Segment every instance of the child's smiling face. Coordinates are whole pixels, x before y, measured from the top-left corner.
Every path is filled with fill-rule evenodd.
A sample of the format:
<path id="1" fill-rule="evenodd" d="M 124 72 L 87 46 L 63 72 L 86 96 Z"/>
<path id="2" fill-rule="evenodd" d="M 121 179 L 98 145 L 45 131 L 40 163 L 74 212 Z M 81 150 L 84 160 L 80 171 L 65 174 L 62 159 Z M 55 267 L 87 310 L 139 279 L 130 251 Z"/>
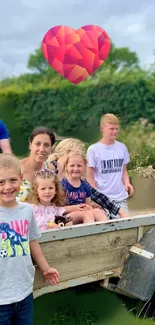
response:
<path id="1" fill-rule="evenodd" d="M 16 197 L 20 189 L 20 188 L 22 181 L 22 177 L 19 173 L 15 168 L 1 168 L 0 171 L 0 204 L 1 206 L 10 207 L 15 205 L 16 201 Z"/>
<path id="2" fill-rule="evenodd" d="M 66 167 L 67 174 L 73 179 L 79 179 L 83 176 L 85 169 L 85 165 L 83 157 L 79 155 L 73 157 L 70 157 L 68 160 Z"/>

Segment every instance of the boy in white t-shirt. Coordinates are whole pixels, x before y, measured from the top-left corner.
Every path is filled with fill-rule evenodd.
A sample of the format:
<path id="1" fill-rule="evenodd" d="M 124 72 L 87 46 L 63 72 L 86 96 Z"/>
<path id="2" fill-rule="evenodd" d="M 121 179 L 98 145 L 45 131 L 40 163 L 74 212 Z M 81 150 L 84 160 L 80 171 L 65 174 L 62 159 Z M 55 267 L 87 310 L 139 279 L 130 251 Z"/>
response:
<path id="1" fill-rule="evenodd" d="M 91 186 L 98 190 L 99 192 L 103 193 L 116 203 L 120 205 L 123 210 L 128 214 L 128 210 L 127 203 L 126 199 L 134 193 L 134 189 L 130 182 L 127 170 L 127 164 L 129 163 L 130 159 L 127 147 L 122 143 L 115 140 L 118 134 L 119 130 L 119 120 L 115 115 L 111 114 L 106 114 L 102 116 L 100 123 L 100 128 L 103 136 L 100 141 L 92 145 L 88 148 L 87 155 L 88 164 L 87 173 L 87 180 Z M 119 216 L 110 215 L 110 218 L 118 218 Z"/>

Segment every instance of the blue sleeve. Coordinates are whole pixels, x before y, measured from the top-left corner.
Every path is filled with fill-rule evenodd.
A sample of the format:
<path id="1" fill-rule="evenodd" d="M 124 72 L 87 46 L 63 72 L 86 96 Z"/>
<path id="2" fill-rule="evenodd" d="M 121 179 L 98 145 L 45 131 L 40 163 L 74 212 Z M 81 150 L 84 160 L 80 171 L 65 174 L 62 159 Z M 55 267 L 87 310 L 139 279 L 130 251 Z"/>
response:
<path id="1" fill-rule="evenodd" d="M 90 198 L 92 194 L 91 187 L 90 188 L 89 184 L 87 184 L 84 180 L 84 184 L 85 188 L 87 194 L 86 195 L 87 198 Z"/>
<path id="2" fill-rule="evenodd" d="M 8 130 L 7 130 L 6 126 L 2 120 L 0 120 L 0 140 L 7 139 L 9 138 L 8 134 Z"/>

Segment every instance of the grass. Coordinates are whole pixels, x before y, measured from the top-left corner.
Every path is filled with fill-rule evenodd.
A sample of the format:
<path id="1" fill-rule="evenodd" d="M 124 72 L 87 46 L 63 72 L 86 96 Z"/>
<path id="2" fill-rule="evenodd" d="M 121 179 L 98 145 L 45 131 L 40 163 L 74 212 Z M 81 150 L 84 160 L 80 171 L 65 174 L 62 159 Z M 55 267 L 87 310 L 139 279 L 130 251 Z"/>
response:
<path id="1" fill-rule="evenodd" d="M 86 310 L 77 310 L 73 307 L 69 305 L 68 305 L 60 308 L 50 319 L 49 325 L 95 325 L 96 319 L 97 321 L 97 316 L 94 312 Z"/>
<path id="2" fill-rule="evenodd" d="M 143 319 L 148 320 L 155 321 L 155 311 L 153 305 L 154 307 L 154 298 L 147 300 L 149 301 L 143 302 L 139 300 L 133 300 L 127 297 L 124 297 L 124 299 L 121 299 L 122 305 L 127 308 L 128 312 L 132 314 L 137 318 L 139 319 Z"/>

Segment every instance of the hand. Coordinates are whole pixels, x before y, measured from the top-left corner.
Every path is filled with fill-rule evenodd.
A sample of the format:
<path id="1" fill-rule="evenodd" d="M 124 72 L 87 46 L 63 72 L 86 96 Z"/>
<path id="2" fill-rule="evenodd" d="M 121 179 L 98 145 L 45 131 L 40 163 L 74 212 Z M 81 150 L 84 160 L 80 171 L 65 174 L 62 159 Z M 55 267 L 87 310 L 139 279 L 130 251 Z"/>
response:
<path id="1" fill-rule="evenodd" d="M 59 281 L 59 273 L 56 269 L 52 268 L 47 269 L 49 270 L 43 272 L 43 277 L 51 283 L 49 284 L 56 285 Z"/>
<path id="2" fill-rule="evenodd" d="M 125 186 L 125 190 L 128 192 L 129 196 L 129 197 L 133 195 L 134 193 L 134 188 L 130 183 L 126 183 Z"/>
<path id="3" fill-rule="evenodd" d="M 120 208 L 118 212 L 121 218 L 128 218 L 128 215 Z"/>
<path id="4" fill-rule="evenodd" d="M 92 207 L 90 205 L 86 204 L 81 204 L 77 206 L 77 210 L 75 211 L 83 211 L 92 210 Z"/>
<path id="5" fill-rule="evenodd" d="M 92 210 L 93 208 L 91 205 L 87 204 L 81 204 L 81 209 L 84 210 Z"/>
<path id="6" fill-rule="evenodd" d="M 95 208 L 100 209 L 101 209 L 101 206 L 99 204 L 95 203 L 93 203 L 92 206 L 93 209 L 97 209 Z"/>

